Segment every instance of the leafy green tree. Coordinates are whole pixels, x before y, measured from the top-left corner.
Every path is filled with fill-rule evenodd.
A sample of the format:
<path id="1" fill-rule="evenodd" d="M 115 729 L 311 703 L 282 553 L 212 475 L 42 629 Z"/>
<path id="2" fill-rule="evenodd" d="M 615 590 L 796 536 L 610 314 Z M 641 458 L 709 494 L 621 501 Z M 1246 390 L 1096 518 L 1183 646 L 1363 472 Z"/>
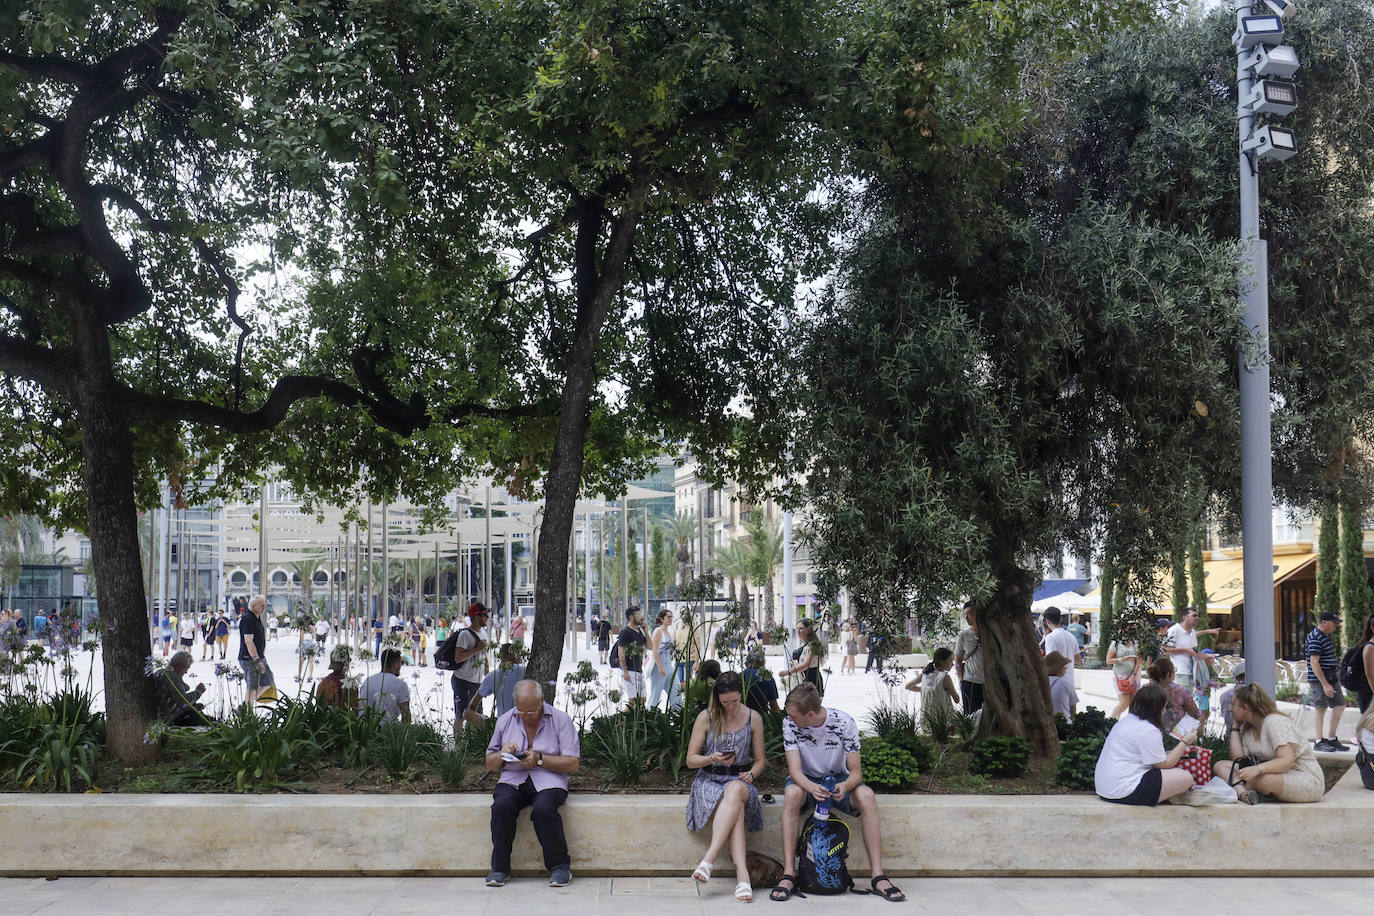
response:
<path id="1" fill-rule="evenodd" d="M 1371 612 L 1371 593 L 1364 553 L 1363 511 L 1360 505 L 1348 499 L 1341 504 L 1340 518 L 1341 574 L 1341 605 L 1344 615 L 1344 635 L 1348 644 L 1357 643 L 1363 633 L 1365 623 Z"/>
<path id="2" fill-rule="evenodd" d="M 650 582 L 656 595 L 665 598 L 674 580 L 675 558 L 672 550 L 669 545 L 668 538 L 662 526 L 656 524 L 651 527 L 650 538 Z"/>
<path id="3" fill-rule="evenodd" d="M 1340 504 L 1337 499 L 1329 498 L 1319 502 L 1319 520 L 1316 593 L 1314 601 L 1315 609 L 1320 612 L 1342 608 L 1341 582 L 1342 550 L 1340 526 Z"/>
<path id="4" fill-rule="evenodd" d="M 1188 574 L 1191 593 L 1191 605 L 1197 609 L 1199 617 L 1198 629 L 1211 629 L 1211 624 L 1208 603 L 1202 547 L 1202 538 L 1196 529 L 1190 533 L 1188 544 Z M 1214 638 L 1209 636 L 1201 638 L 1207 641 L 1201 643 L 1203 648 L 1211 647 Z"/>
<path id="5" fill-rule="evenodd" d="M 1051 750 L 1020 608 L 1030 591 L 1019 560 L 1104 529 L 1101 514 L 1120 505 L 1119 561 L 1140 582 L 1191 526 L 1189 499 L 1164 502 L 1159 481 L 1199 486 L 1233 512 L 1236 493 L 1234 359 L 1242 344 L 1234 310 L 1234 101 L 1231 91 L 1233 13 L 1219 12 L 1161 22 L 1118 37 L 1071 69 L 1037 124 L 1005 157 L 969 157 L 960 172 L 902 174 L 875 188 L 870 220 L 807 354 L 815 414 L 802 433 L 821 445 L 810 472 L 823 518 L 820 545 L 828 565 L 870 606 L 927 608 L 968 593 L 983 601 L 990 664 L 987 727 L 1031 736 L 1038 753 Z M 1345 150 L 1334 167 L 1330 155 L 1303 156 L 1265 172 L 1263 209 L 1270 246 L 1272 347 L 1276 413 L 1275 484 L 1280 495 L 1302 505 L 1317 487 L 1333 450 L 1371 415 L 1368 374 L 1352 375 L 1346 354 L 1372 348 L 1368 277 L 1374 273 L 1374 235 L 1366 202 L 1374 171 L 1374 99 L 1350 103 L 1349 74 L 1374 67 L 1374 30 L 1367 5 L 1333 0 L 1308 6 L 1289 31 L 1307 68 L 1296 128 L 1312 148 Z"/>
<path id="6" fill-rule="evenodd" d="M 1172 549 L 1169 555 L 1172 578 L 1172 603 L 1175 614 L 1180 620 L 1189 601 L 1187 557 L 1187 550 L 1180 546 Z"/>
<path id="7" fill-rule="evenodd" d="M 1115 637 L 1115 625 L 1114 608 L 1115 567 L 1109 546 L 1104 550 L 1099 579 L 1100 583 L 1099 591 L 1100 597 L 1098 627 L 1097 657 L 1099 663 L 1105 663 L 1111 642 Z"/>
<path id="8" fill-rule="evenodd" d="M 771 521 L 760 513 L 751 513 L 745 524 L 748 538 L 748 564 L 750 584 L 763 589 L 765 626 L 770 629 L 776 626 L 776 621 L 773 582 L 783 559 L 783 541 L 780 523 Z"/>
<path id="9" fill-rule="evenodd" d="M 739 601 L 747 606 L 747 591 L 751 577 L 751 553 L 749 544 L 741 540 L 733 540 L 723 545 L 713 553 L 712 564 L 729 582 L 728 593 L 731 602 Z M 745 591 L 742 597 L 740 591 Z"/>

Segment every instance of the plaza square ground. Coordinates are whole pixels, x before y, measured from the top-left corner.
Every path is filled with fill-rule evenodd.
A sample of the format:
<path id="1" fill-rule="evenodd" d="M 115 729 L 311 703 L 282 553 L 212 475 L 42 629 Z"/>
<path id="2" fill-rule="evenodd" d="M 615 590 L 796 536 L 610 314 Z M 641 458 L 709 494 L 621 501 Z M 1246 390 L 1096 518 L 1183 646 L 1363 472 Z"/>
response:
<path id="1" fill-rule="evenodd" d="M 733 881 L 721 879 L 702 887 L 684 878 L 587 878 L 561 890 L 548 888 L 542 879 L 517 880 L 500 889 L 488 889 L 477 878 L 124 878 L 0 879 L 0 916 L 27 914 L 90 916 L 144 916 L 156 912 L 183 912 L 206 916 L 248 916 L 318 912 L 342 916 L 419 914 L 457 916 L 679 916 L 718 916 L 744 907 L 732 899 Z M 1274 879 L 1242 878 L 922 878 L 906 878 L 899 881 L 909 900 L 895 905 L 872 896 L 808 897 L 779 905 L 760 897 L 749 906 L 777 914 L 914 914 L 1079 916 L 1155 914 L 1165 901 L 1192 900 L 1199 906 L 1253 915 L 1368 911 L 1374 892 L 1374 878 L 1312 878 Z"/>

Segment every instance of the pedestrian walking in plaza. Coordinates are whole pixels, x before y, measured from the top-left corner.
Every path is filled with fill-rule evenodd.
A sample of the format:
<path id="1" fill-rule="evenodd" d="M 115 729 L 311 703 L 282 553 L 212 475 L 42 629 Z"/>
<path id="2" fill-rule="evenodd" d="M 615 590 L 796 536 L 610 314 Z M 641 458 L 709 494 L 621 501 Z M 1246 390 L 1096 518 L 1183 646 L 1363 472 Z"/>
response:
<path id="1" fill-rule="evenodd" d="M 666 694 L 669 698 L 669 705 L 675 705 L 678 698 L 678 683 L 675 676 L 676 659 L 674 654 L 676 645 L 670 626 L 674 617 L 670 610 L 663 610 L 657 615 L 655 628 L 650 635 L 647 654 L 650 661 L 649 669 L 648 706 L 657 706 L 659 699 Z"/>
<path id="2" fill-rule="evenodd" d="M 196 633 L 198 628 L 194 615 L 187 614 L 182 616 L 179 626 L 179 636 L 180 648 L 189 651 L 194 645 Z"/>
<path id="3" fill-rule="evenodd" d="M 746 862 L 746 831 L 756 832 L 762 829 L 762 813 L 755 782 L 765 767 L 764 735 L 762 717 L 743 703 L 743 686 L 739 673 L 726 671 L 715 680 L 708 707 L 696 716 L 685 759 L 688 766 L 698 770 L 690 790 L 686 813 L 687 829 L 696 832 L 712 825 L 711 841 L 691 877 L 702 883 L 710 880 L 717 855 L 728 844 L 736 875 L 735 898 L 746 903 L 754 899 Z"/>
<path id="4" fill-rule="evenodd" d="M 201 625 L 201 632 L 203 645 L 202 660 L 207 660 L 214 656 L 215 634 L 218 615 L 214 613 L 207 613 Z"/>
<path id="5" fill-rule="evenodd" d="M 220 611 L 216 621 L 215 632 L 215 643 L 219 653 L 220 660 L 226 660 L 231 624 L 228 614 Z"/>
<path id="6" fill-rule="evenodd" d="M 1071 633 L 1061 627 L 1062 613 L 1058 607 L 1048 607 L 1043 614 L 1044 621 L 1048 628 L 1044 640 L 1044 652 L 1047 657 L 1052 652 L 1058 652 L 1068 660 L 1065 675 L 1073 684 L 1075 676 L 1075 667 L 1082 657 L 1078 642 Z"/>
<path id="7" fill-rule="evenodd" d="M 269 633 L 269 639 L 274 640 L 278 638 L 279 619 L 275 613 L 269 613 L 267 617 L 267 625 Z"/>
<path id="8" fill-rule="evenodd" d="M 1330 611 L 1320 614 L 1318 626 L 1308 634 L 1305 646 L 1307 661 L 1306 679 L 1310 690 L 1310 701 L 1314 709 L 1315 749 L 1319 751 L 1346 751 L 1349 747 L 1338 740 L 1337 732 L 1346 704 L 1344 689 L 1339 681 L 1337 658 L 1330 637 L 1338 627 L 1340 616 Z M 1329 736 L 1323 738 L 1323 728 L 1328 710 L 1330 714 Z"/>
<path id="9" fill-rule="evenodd" d="M 643 613 L 639 606 L 630 606 L 626 612 L 626 624 L 621 630 L 614 649 L 618 666 L 622 671 L 621 684 L 627 706 L 642 705 L 646 694 L 646 687 L 643 672 L 644 657 L 647 649 L 647 638 L 644 632 Z"/>
<path id="10" fill-rule="evenodd" d="M 954 650 L 955 667 L 959 682 L 960 693 L 963 699 L 963 711 L 970 716 L 976 713 L 983 707 L 984 688 L 983 659 L 977 619 L 977 610 L 971 601 L 963 606 L 967 625 L 956 640 Z"/>
<path id="11" fill-rule="evenodd" d="M 1163 737 L 1167 730 L 1163 718 L 1168 696 L 1164 688 L 1155 683 L 1143 687 L 1133 695 L 1128 711 L 1113 727 L 1107 737 L 1095 767 L 1094 788 L 1100 798 L 1120 805 L 1155 806 L 1170 798 L 1189 792 L 1194 784 L 1193 774 L 1178 765 L 1197 738 L 1196 732 L 1185 734 L 1172 751 L 1164 752 Z"/>
<path id="12" fill-rule="evenodd" d="M 1109 716 L 1117 720 L 1128 707 L 1135 693 L 1139 690 L 1142 666 L 1137 643 L 1123 640 L 1114 640 L 1110 643 L 1106 660 L 1112 667 L 1118 703 Z"/>
<path id="13" fill-rule="evenodd" d="M 854 674 L 856 670 L 856 657 L 858 653 L 858 634 L 852 620 L 846 618 L 840 632 L 840 638 L 843 650 L 840 673 Z"/>
<path id="14" fill-rule="evenodd" d="M 483 662 L 487 644 L 481 632 L 489 616 L 486 606 L 474 601 L 468 609 L 469 625 L 460 630 L 456 637 L 451 684 L 454 696 L 455 722 L 455 737 L 461 732 L 465 722 L 480 720 L 480 715 L 471 714 L 469 708 L 478 692 L 483 676 Z"/>
<path id="15" fill-rule="evenodd" d="M 1191 690 L 1195 686 L 1194 665 L 1199 653 L 1197 648 L 1200 636 L 1220 634 L 1220 628 L 1212 628 L 1205 630 L 1197 630 L 1196 625 L 1199 616 L 1197 609 L 1190 607 L 1185 609 L 1182 620 L 1169 628 L 1166 634 L 1164 644 L 1164 652 L 1174 665 L 1176 682 L 1181 686 Z"/>
<path id="16" fill-rule="evenodd" d="M 272 673 L 265 657 L 265 627 L 261 618 L 266 608 L 266 597 L 256 594 L 250 602 L 248 608 L 239 621 L 240 642 L 238 660 L 245 677 L 245 702 L 250 708 L 268 688 L 276 685 Z"/>
<path id="17" fill-rule="evenodd" d="M 610 647 L 612 626 L 609 620 L 604 618 L 600 621 L 597 633 L 597 643 L 599 655 L 599 662 L 602 664 L 608 664 L 608 659 Z"/>
<path id="18" fill-rule="evenodd" d="M 538 682 L 524 679 L 515 685 L 515 708 L 498 717 L 484 761 L 487 771 L 501 774 L 494 790 L 491 810 L 492 866 L 485 882 L 488 887 L 501 887 L 510 879 L 511 855 L 519 811 L 531 806 L 531 822 L 542 851 L 544 864 L 550 873 L 549 886 L 562 887 L 572 883 L 571 862 L 560 810 L 567 798 L 568 776 L 580 767 L 580 746 L 576 726 L 568 715 L 546 703 Z"/>
<path id="19" fill-rule="evenodd" d="M 824 687 L 821 675 L 820 666 L 826 654 L 826 647 L 818 636 L 815 621 L 810 618 L 804 618 L 796 625 L 796 632 L 801 645 L 792 654 L 793 666 L 785 671 L 787 675 L 801 675 L 804 683 L 812 685 L 820 696 L 824 696 Z M 870 637 L 870 648 L 874 639 Z"/>
<path id="20" fill-rule="evenodd" d="M 1250 804 L 1258 803 L 1260 794 L 1288 802 L 1319 802 L 1325 793 L 1324 776 L 1313 749 L 1302 737 L 1294 721 L 1278 709 L 1273 699 L 1257 684 L 1247 684 L 1236 689 L 1231 708 L 1235 724 L 1228 736 L 1232 760 L 1220 761 L 1214 765 L 1215 774 L 1233 783 L 1239 799 Z M 1257 762 L 1233 770 L 1233 763 L 1247 755 Z"/>
<path id="21" fill-rule="evenodd" d="M 798 890 L 796 874 L 796 841 L 800 817 L 812 809 L 817 801 L 829 798 L 831 817 L 837 813 L 861 819 L 864 842 L 872 876 L 870 882 L 874 892 L 888 901 L 899 902 L 907 898 L 884 874 L 881 853 L 881 829 L 875 792 L 863 782 L 858 728 L 853 718 L 843 711 L 823 706 L 820 694 L 812 684 L 802 684 L 786 695 L 783 740 L 788 770 L 782 815 L 782 843 L 784 874 L 770 895 L 771 900 L 784 901 Z M 829 778 L 835 780 L 833 790 L 824 787 Z"/>

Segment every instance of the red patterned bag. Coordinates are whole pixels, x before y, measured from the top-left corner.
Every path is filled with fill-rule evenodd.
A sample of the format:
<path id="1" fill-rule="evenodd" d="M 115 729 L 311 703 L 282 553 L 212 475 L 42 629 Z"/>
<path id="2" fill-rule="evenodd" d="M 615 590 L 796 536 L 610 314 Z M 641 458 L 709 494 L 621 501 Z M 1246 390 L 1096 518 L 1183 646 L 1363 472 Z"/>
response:
<path id="1" fill-rule="evenodd" d="M 1213 776 L 1212 761 L 1212 752 L 1209 748 L 1195 747 L 1190 748 L 1178 765 L 1193 775 L 1194 786 L 1201 786 L 1207 783 Z"/>

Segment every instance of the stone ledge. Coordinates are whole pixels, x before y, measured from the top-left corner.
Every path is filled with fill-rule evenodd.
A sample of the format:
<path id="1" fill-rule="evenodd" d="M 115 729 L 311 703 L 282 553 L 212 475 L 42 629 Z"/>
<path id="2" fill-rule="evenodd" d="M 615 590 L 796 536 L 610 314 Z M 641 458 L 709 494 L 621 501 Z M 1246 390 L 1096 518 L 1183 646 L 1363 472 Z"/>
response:
<path id="1" fill-rule="evenodd" d="M 483 875 L 489 866 L 489 798 L 479 795 L 416 796 L 56 795 L 0 794 L 0 876 Z M 1364 790 L 1353 768 L 1321 804 L 1137 808 L 1113 806 L 1087 796 L 880 796 L 885 871 L 898 876 L 1311 876 L 1312 862 L 1321 862 L 1323 875 L 1374 876 L 1374 793 Z M 706 836 L 685 831 L 683 796 L 623 796 L 575 794 L 563 810 L 576 875 L 686 875 L 705 847 Z M 513 863 L 517 875 L 542 872 L 528 815 L 523 815 Z M 780 804 L 764 806 L 764 831 L 750 836 L 750 847 L 780 858 Z M 868 874 L 858 821 L 854 821 L 851 871 Z M 728 856 L 721 854 L 720 871 L 730 874 Z"/>

